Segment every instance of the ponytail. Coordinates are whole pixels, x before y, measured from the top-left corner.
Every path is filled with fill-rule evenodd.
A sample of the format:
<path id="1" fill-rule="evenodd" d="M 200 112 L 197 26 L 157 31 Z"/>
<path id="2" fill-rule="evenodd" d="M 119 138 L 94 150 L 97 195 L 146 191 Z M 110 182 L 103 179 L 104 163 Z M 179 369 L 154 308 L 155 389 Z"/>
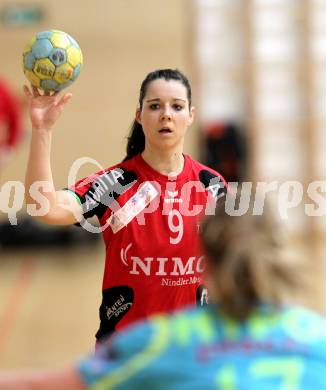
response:
<path id="1" fill-rule="evenodd" d="M 127 140 L 126 155 L 123 161 L 126 161 L 139 154 L 143 152 L 145 147 L 145 137 L 142 126 L 140 123 L 135 120 L 134 120 L 128 137 Z"/>

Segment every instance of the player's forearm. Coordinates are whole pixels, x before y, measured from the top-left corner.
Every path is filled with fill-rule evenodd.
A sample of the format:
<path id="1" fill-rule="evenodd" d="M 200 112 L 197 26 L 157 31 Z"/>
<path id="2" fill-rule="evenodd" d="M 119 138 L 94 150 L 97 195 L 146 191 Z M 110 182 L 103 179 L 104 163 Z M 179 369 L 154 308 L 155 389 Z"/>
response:
<path id="1" fill-rule="evenodd" d="M 30 147 L 30 151 L 25 180 L 25 185 L 26 191 L 25 195 L 26 199 L 26 203 L 35 203 L 35 199 L 31 196 L 31 189 L 35 182 L 44 182 L 44 191 L 42 191 L 42 195 L 46 197 L 52 207 L 55 205 L 56 195 L 53 180 L 50 160 L 51 148 L 51 132 L 44 129 L 33 129 L 32 134 L 32 138 Z"/>
<path id="2" fill-rule="evenodd" d="M 0 373 L 0 390 L 72 390 L 84 390 L 86 389 L 75 369 L 69 367 L 68 369 L 50 372 L 16 372 L 6 374 Z"/>
<path id="3" fill-rule="evenodd" d="M 50 160 L 51 148 L 51 131 L 39 130 L 34 129 L 31 142 L 29 159 L 26 173 L 25 186 L 25 197 L 27 205 L 36 205 L 40 212 L 34 213 L 33 216 L 45 223 L 57 225 L 66 225 L 73 224 L 81 220 L 82 216 L 82 209 L 73 196 L 67 191 L 55 191 L 53 180 Z"/>

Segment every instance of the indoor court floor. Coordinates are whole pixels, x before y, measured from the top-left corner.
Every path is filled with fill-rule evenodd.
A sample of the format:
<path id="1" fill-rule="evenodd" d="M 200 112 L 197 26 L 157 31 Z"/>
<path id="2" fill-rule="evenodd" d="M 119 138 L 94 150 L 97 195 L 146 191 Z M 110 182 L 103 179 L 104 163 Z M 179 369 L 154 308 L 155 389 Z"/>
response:
<path id="1" fill-rule="evenodd" d="M 98 325 L 98 309 L 101 297 L 101 287 L 104 262 L 104 246 L 100 242 L 88 248 L 70 249 L 65 251 L 58 249 L 50 250 L 0 253 L 0 369 L 9 369 L 27 367 L 55 367 L 60 366 L 77 358 L 94 349 L 95 340 L 94 336 Z"/>

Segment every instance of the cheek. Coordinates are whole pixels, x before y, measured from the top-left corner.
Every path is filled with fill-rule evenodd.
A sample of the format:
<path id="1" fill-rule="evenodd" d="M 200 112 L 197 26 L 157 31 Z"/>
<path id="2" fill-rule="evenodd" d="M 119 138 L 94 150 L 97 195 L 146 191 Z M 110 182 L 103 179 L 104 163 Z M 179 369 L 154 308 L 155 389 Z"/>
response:
<path id="1" fill-rule="evenodd" d="M 151 115 L 147 115 L 144 119 L 143 117 L 142 125 L 145 136 L 150 136 L 153 131 L 153 130 L 156 126 L 156 120 Z"/>
<path id="2" fill-rule="evenodd" d="M 181 127 L 185 129 L 186 130 L 189 125 L 189 117 L 187 116 L 180 116 L 182 117 L 178 118 L 178 122 L 180 126 Z"/>
<path id="3" fill-rule="evenodd" d="M 143 123 L 148 124 L 148 123 L 152 123 L 157 120 L 158 114 L 154 111 L 152 112 L 147 112 L 146 115 L 143 116 Z"/>

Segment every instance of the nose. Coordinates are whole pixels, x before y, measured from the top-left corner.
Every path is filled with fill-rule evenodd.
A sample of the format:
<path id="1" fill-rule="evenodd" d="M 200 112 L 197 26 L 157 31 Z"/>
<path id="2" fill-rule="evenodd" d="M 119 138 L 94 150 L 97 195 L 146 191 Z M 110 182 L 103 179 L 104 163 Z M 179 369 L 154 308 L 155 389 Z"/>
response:
<path id="1" fill-rule="evenodd" d="M 164 121 L 170 121 L 172 117 L 171 116 L 171 111 L 169 106 L 167 105 L 165 105 L 163 110 L 161 114 L 161 120 Z"/>

